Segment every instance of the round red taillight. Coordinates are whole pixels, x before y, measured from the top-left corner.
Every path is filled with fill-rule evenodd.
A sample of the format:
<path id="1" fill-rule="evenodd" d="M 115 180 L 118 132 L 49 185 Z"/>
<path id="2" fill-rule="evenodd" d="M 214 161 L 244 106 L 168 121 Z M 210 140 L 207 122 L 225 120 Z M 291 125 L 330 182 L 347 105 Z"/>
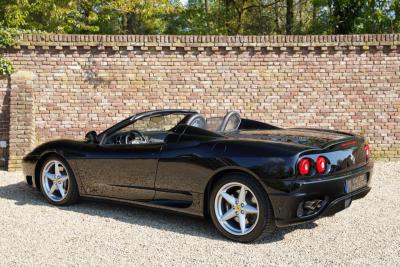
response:
<path id="1" fill-rule="evenodd" d="M 311 163 L 310 159 L 306 158 L 304 158 L 300 160 L 298 164 L 299 173 L 304 176 L 307 175 L 309 175 L 311 170 Z"/>
<path id="2" fill-rule="evenodd" d="M 370 154 L 370 148 L 368 144 L 365 144 L 364 146 L 365 156 L 366 154 L 366 158 L 368 161 Z"/>
<path id="3" fill-rule="evenodd" d="M 316 159 L 316 168 L 318 173 L 325 173 L 327 166 L 327 162 L 325 157 L 324 157 L 321 156 Z"/>

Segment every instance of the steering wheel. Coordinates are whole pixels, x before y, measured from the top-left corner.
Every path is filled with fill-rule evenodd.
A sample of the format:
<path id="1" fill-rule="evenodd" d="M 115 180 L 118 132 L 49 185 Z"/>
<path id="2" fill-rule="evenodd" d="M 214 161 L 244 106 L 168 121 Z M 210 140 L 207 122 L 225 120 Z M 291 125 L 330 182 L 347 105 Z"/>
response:
<path id="1" fill-rule="evenodd" d="M 129 144 L 133 141 L 137 139 L 135 138 L 138 137 L 141 142 L 147 142 L 147 140 L 145 136 L 140 132 L 136 130 L 131 130 L 125 137 L 125 144 Z"/>

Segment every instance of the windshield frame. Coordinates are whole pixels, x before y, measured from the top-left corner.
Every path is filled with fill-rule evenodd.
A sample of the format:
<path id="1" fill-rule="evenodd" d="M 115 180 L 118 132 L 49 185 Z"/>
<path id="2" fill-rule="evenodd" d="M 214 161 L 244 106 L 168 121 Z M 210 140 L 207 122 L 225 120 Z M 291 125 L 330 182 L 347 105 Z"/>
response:
<path id="1" fill-rule="evenodd" d="M 106 137 L 129 125 L 134 123 L 139 120 L 149 117 L 164 116 L 172 114 L 186 114 L 186 118 L 189 115 L 198 114 L 198 112 L 197 111 L 189 110 L 181 110 L 175 109 L 177 110 L 157 110 L 139 113 L 127 118 L 107 129 L 98 135 L 99 143 L 99 144 L 103 144 L 106 139 Z M 172 130 L 177 127 L 176 126 L 171 129 Z"/>

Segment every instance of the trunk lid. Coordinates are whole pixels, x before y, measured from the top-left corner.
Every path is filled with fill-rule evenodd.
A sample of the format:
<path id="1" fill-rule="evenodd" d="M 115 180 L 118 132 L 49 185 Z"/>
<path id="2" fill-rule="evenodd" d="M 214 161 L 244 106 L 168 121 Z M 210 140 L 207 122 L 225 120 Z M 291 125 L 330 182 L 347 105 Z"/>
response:
<path id="1" fill-rule="evenodd" d="M 351 134 L 330 130 L 309 129 L 299 128 L 292 128 L 290 129 L 284 129 L 262 130 L 241 130 L 237 132 L 227 133 L 228 136 L 232 137 L 250 139 L 267 140 L 265 141 L 279 142 L 302 145 L 311 148 L 316 148 L 323 149 L 334 145 L 340 143 L 353 140 L 357 140 L 361 138 Z"/>
<path id="2" fill-rule="evenodd" d="M 299 146 L 305 149 L 298 155 L 298 159 L 302 157 L 309 157 L 314 160 L 319 156 L 327 157 L 330 168 L 330 173 L 336 172 L 347 171 L 357 168 L 366 164 L 367 160 L 366 154 L 364 150 L 364 138 L 353 134 L 330 130 L 295 128 L 289 129 L 255 130 L 241 130 L 237 132 L 227 133 L 227 136 L 235 138 L 257 140 L 264 140 L 267 142 L 277 142 Z"/>

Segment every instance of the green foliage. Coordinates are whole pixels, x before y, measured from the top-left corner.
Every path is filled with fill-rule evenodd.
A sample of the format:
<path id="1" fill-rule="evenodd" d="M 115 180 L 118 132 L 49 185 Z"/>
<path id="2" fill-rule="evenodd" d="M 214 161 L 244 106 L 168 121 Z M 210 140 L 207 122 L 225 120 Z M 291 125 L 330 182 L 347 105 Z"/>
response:
<path id="1" fill-rule="evenodd" d="M 319 34 L 378 33 L 392 33 L 400 31 L 400 0 L 186 0 L 40 0 L 9 0 L 0 2 L 0 20 L 4 27 L 27 30 L 66 33 L 121 34 L 248 34 L 254 35 L 291 33 L 296 34 Z"/>
<path id="2" fill-rule="evenodd" d="M 15 44 L 16 42 L 15 38 L 18 33 L 19 32 L 15 29 L 8 29 L 0 27 L 0 48 L 6 48 Z"/>
<path id="3" fill-rule="evenodd" d="M 124 0 L 82 0 L 78 1 L 66 0 L 9 0 L 0 3 L 0 20 L 4 21 L 4 26 L 30 30 L 65 33 L 107 33 L 122 34 L 126 33 L 135 34 L 155 34 L 164 32 L 168 22 L 169 16 L 179 4 L 173 4 L 168 0 L 132 0 L 128 1 Z"/>
<path id="4" fill-rule="evenodd" d="M 215 0 L 189 0 L 187 7 L 183 8 L 178 18 L 173 22 L 175 27 L 173 32 L 183 34 L 249 34 L 254 35 L 291 33 L 296 34 L 336 34 L 363 33 L 383 33 L 400 32 L 400 0 L 314 0 L 310 1 L 302 0 L 225 0 L 221 1 Z M 288 7 L 292 7 L 292 15 L 287 17 Z"/>
<path id="5" fill-rule="evenodd" d="M 14 29 L 8 29 L 1 27 L 0 28 L 0 49 L 4 49 L 13 45 L 16 44 L 15 36 L 19 33 L 18 30 Z M 0 76 L 9 75 L 11 75 L 15 70 L 11 62 L 7 59 L 0 55 Z"/>
<path id="6" fill-rule="evenodd" d="M 13 66 L 11 62 L 9 60 L 2 57 L 0 57 L 0 76 L 9 75 L 11 75 L 15 71 Z"/>

